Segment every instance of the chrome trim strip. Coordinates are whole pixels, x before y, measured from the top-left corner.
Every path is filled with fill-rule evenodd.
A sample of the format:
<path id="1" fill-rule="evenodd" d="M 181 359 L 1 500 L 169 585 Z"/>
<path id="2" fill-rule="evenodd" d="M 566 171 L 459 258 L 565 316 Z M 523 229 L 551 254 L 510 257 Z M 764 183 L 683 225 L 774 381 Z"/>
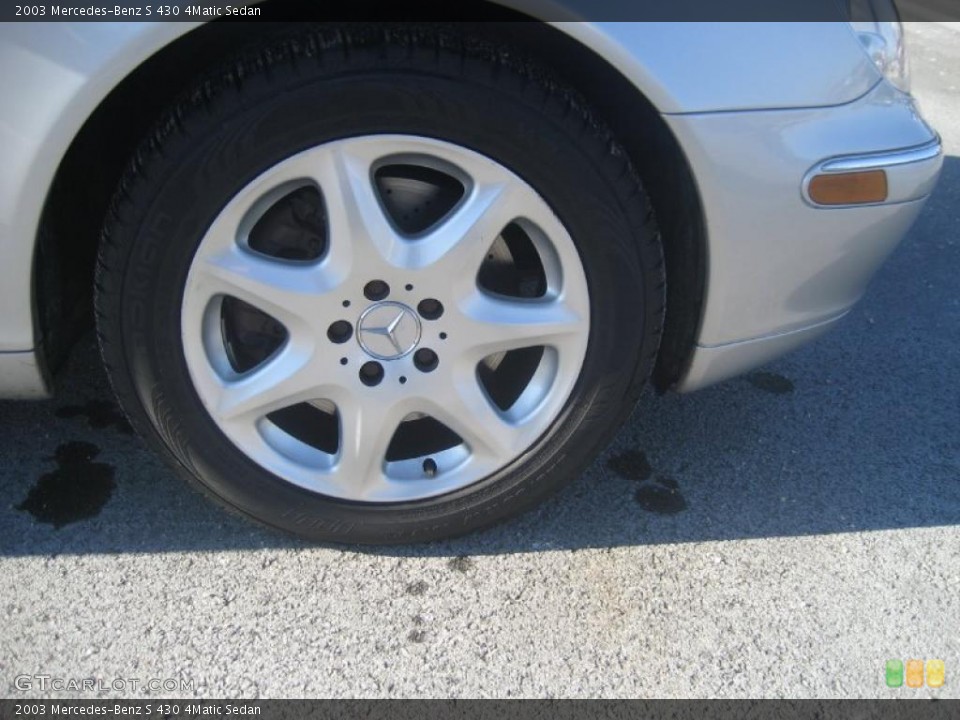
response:
<path id="1" fill-rule="evenodd" d="M 908 179 L 911 173 L 903 167 L 928 162 L 939 162 L 942 157 L 941 137 L 937 135 L 934 139 L 922 145 L 891 151 L 829 158 L 818 163 L 807 172 L 802 180 L 801 195 L 804 202 L 811 207 L 819 209 L 837 209 L 896 204 L 912 201 L 927 196 L 933 184 L 913 178 Z M 878 203 L 870 203 L 839 205 L 826 205 L 817 203 L 809 197 L 809 185 L 813 177 L 822 174 L 830 174 L 871 170 L 878 169 L 890 170 L 888 177 L 890 193 L 885 201 Z M 900 180 L 905 180 L 909 190 L 899 183 L 900 187 L 895 184 L 897 168 L 904 168 L 898 172 L 907 175 Z M 931 177 L 936 178 L 938 170 Z"/>
<path id="2" fill-rule="evenodd" d="M 873 169 L 879 169 L 935 159 L 942 152 L 940 136 L 922 146 L 896 151 L 865 155 L 847 156 L 824 161 L 814 168 L 814 174 L 821 173 L 850 172 Z"/>

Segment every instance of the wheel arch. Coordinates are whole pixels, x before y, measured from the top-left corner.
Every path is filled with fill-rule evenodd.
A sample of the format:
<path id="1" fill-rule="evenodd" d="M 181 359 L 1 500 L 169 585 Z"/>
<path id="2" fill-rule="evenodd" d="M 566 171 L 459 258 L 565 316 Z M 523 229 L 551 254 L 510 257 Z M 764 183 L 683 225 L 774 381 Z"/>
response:
<path id="1" fill-rule="evenodd" d="M 212 22 L 200 25 L 179 25 L 177 34 L 152 34 L 153 47 L 139 49 L 144 59 L 113 83 L 93 85 L 87 92 L 99 94 L 89 104 L 95 106 L 79 126 L 52 177 L 37 227 L 32 278 L 34 323 L 46 365 L 56 369 L 79 332 L 88 325 L 92 316 L 93 266 L 101 228 L 113 194 L 128 161 L 154 121 L 202 70 L 250 42 L 264 37 L 261 23 Z M 653 202 L 663 237 L 667 275 L 667 312 L 660 352 L 654 373 L 654 385 L 662 392 L 680 379 L 692 352 L 701 317 L 707 261 L 705 225 L 694 176 L 681 147 L 646 94 L 603 57 L 562 27 L 540 22 L 511 9 L 482 0 L 471 0 L 468 14 L 482 21 L 472 26 L 474 32 L 513 44 L 530 53 L 580 92 L 611 129 L 638 168 Z"/>

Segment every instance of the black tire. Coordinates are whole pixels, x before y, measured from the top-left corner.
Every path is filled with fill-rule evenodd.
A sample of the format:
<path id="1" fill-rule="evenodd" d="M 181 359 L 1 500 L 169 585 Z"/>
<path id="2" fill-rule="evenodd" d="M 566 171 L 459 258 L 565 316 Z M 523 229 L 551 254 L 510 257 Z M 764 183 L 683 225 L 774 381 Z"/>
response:
<path id="1" fill-rule="evenodd" d="M 137 154 L 115 198 L 100 249 L 96 301 L 101 349 L 118 399 L 134 426 L 178 471 L 225 506 L 268 525 L 315 540 L 357 543 L 402 543 L 456 536 L 526 511 L 582 472 L 629 414 L 654 363 L 660 337 L 665 295 L 662 250 L 651 207 L 627 156 L 575 94 L 515 54 L 438 28 L 314 29 L 271 42 L 204 79 L 160 122 Z M 581 255 L 591 296 L 591 333 L 582 373 L 565 408 L 549 430 L 509 467 L 457 492 L 412 503 L 373 505 L 346 502 L 314 494 L 271 475 L 232 445 L 206 413 L 190 381 L 180 344 L 180 305 L 192 254 L 212 219 L 239 189 L 268 167 L 298 151 L 340 137 L 387 132 L 430 136 L 471 148 L 507 166 L 540 192 L 568 228 Z"/>

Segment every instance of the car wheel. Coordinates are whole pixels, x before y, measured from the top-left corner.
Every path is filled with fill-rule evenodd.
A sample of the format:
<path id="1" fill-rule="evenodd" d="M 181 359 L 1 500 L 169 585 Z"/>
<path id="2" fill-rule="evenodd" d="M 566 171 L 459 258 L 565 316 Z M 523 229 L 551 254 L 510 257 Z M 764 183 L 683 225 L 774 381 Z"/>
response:
<path id="1" fill-rule="evenodd" d="M 199 81 L 142 146 L 119 191 L 102 242 L 97 282 L 98 326 L 103 354 L 119 400 L 136 428 L 179 470 L 224 505 L 262 522 L 316 540 L 373 543 L 419 541 L 461 534 L 526 510 L 584 470 L 631 410 L 657 351 L 664 303 L 662 252 L 649 203 L 624 153 L 574 93 L 514 53 L 434 28 L 321 29 L 275 40 Z"/>

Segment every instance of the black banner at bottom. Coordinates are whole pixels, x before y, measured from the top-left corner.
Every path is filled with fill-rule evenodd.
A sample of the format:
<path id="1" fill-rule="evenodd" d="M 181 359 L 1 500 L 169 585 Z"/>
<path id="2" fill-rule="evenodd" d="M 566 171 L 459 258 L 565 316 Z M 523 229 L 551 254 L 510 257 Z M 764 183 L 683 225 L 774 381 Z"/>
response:
<path id="1" fill-rule="evenodd" d="M 772 717 L 780 719 L 817 720 L 844 718 L 860 720 L 943 720 L 960 717 L 960 701 L 880 700 L 472 700 L 182 700 L 0 700 L 0 720 L 19 718 L 101 718 L 124 717 L 185 718 L 251 717 L 298 720 L 333 720 L 359 718 L 371 720 L 592 720 L 599 718 L 614 720 L 686 720 L 734 720 Z"/>

